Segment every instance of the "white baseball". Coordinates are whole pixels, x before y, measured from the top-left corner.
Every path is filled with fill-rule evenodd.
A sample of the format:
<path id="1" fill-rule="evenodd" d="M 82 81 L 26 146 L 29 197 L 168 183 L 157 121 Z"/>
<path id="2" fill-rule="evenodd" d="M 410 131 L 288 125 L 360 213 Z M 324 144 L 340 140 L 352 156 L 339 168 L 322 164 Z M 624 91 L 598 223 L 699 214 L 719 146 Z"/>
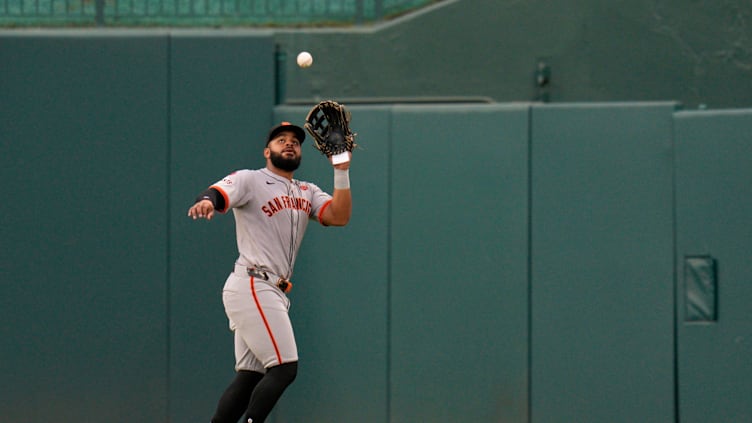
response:
<path id="1" fill-rule="evenodd" d="M 301 68 L 305 68 L 310 67 L 313 63 L 313 59 L 312 55 L 308 52 L 307 51 L 303 51 L 298 54 L 297 59 L 297 63 Z"/>

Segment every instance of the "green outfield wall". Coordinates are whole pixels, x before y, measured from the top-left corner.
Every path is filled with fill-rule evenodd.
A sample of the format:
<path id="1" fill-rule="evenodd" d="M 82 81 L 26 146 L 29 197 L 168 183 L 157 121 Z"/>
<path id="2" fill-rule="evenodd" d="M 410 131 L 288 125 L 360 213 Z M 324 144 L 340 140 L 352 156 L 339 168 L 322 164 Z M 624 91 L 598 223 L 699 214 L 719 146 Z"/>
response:
<path id="1" fill-rule="evenodd" d="M 310 226 L 297 264 L 291 311 L 301 356 L 299 376 L 279 404 L 269 423 L 319 422 L 410 423 L 441 421 L 525 423 L 680 422 L 752 422 L 750 287 L 752 152 L 752 110 L 685 111 L 677 101 L 566 103 L 350 103 L 359 146 L 352 162 L 353 218 L 346 228 Z M 311 104 L 275 105 L 275 41 L 272 33 L 158 31 L 2 33 L 0 41 L 0 175 L 4 205 L 0 267 L 0 355 L 0 422 L 207 422 L 222 391 L 233 375 L 232 339 L 221 303 L 221 288 L 236 256 L 232 216 L 194 222 L 185 215 L 197 192 L 235 169 L 263 167 L 262 145 L 269 126 L 281 119 L 301 123 Z M 304 164 L 296 176 L 332 190 L 330 164 L 306 142 Z"/>
<path id="2" fill-rule="evenodd" d="M 752 108 L 752 4 L 746 0 L 704 2 L 680 0 L 605 1 L 601 0 L 579 0 L 573 3 L 537 0 L 445 0 L 415 13 L 388 22 L 348 29 L 294 28 L 275 32 L 275 39 L 292 58 L 302 49 L 312 53 L 315 65 L 302 71 L 290 60 L 287 95 L 289 102 L 309 102 L 323 95 L 357 99 L 391 99 L 450 98 L 485 99 L 495 102 L 594 102 L 679 101 L 688 109 Z"/>

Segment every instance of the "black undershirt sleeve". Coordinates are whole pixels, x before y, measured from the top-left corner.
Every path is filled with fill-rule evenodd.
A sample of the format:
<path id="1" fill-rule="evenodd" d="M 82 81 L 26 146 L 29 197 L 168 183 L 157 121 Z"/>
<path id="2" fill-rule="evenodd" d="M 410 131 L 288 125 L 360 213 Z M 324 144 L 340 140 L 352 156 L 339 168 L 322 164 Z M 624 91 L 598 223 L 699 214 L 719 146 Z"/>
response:
<path id="1" fill-rule="evenodd" d="M 223 196 L 216 190 L 212 188 L 208 188 L 200 194 L 194 201 L 197 202 L 207 199 L 211 201 L 213 205 L 215 210 L 220 210 L 220 211 L 225 209 L 225 201 Z"/>

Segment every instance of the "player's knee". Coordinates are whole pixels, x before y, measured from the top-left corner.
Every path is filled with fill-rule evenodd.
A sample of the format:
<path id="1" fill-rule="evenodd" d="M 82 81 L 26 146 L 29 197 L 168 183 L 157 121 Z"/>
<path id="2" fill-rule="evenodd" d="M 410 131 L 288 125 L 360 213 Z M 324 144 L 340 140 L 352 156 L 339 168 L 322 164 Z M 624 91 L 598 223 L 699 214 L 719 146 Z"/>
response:
<path id="1" fill-rule="evenodd" d="M 298 363 L 296 362 L 289 362 L 291 363 L 286 363 L 272 367 L 267 370 L 267 373 L 284 385 L 288 385 L 292 383 L 295 379 L 297 375 Z"/>

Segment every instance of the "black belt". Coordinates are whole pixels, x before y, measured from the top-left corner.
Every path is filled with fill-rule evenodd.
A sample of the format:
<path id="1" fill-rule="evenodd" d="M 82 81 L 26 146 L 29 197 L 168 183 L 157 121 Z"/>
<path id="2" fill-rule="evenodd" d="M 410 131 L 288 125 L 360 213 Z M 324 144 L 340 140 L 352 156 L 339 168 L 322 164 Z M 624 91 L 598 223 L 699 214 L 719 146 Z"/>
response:
<path id="1" fill-rule="evenodd" d="M 254 277 L 268 281 L 270 279 L 268 273 L 254 268 L 246 268 L 247 274 Z"/>
<path id="2" fill-rule="evenodd" d="M 268 272 L 257 269 L 248 267 L 246 270 L 248 275 L 257 278 L 270 282 L 272 278 L 270 276 Z M 278 278 L 276 285 L 279 289 L 286 293 L 290 292 L 293 286 L 292 282 L 288 280 L 281 277 Z"/>

